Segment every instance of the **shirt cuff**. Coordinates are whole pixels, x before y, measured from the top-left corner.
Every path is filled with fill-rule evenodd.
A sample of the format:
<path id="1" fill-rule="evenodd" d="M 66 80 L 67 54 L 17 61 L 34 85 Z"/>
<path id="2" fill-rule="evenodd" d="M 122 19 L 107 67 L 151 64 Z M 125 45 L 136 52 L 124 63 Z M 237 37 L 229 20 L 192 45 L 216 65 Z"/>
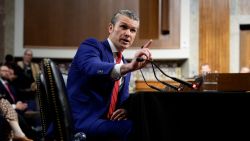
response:
<path id="1" fill-rule="evenodd" d="M 122 65 L 123 64 L 115 64 L 115 65 L 111 73 L 111 78 L 113 78 L 115 80 L 119 80 L 122 76 L 120 70 L 120 69 Z"/>
<path id="2" fill-rule="evenodd" d="M 16 109 L 16 105 L 14 104 L 12 104 L 13 109 Z"/>

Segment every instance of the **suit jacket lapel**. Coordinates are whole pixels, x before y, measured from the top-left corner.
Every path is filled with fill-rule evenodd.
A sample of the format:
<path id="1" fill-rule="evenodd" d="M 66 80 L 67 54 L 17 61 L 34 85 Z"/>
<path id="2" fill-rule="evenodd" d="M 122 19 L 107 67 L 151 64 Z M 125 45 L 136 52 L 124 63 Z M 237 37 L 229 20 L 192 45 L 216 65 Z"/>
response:
<path id="1" fill-rule="evenodd" d="M 109 62 L 114 62 L 114 59 L 112 51 L 110 46 L 108 42 L 108 40 L 103 41 L 102 43 L 104 46 L 106 57 L 108 58 Z M 127 62 L 123 56 L 122 55 L 122 59 L 124 64 L 127 63 Z"/>
<path id="2" fill-rule="evenodd" d="M 107 57 L 109 62 L 114 62 L 114 59 L 112 51 L 110 46 L 108 42 L 108 40 L 106 40 L 103 42 L 102 43 L 104 47 L 104 52 L 106 56 Z"/>
<path id="3" fill-rule="evenodd" d="M 16 101 L 14 101 L 16 98 L 15 92 L 14 92 L 12 87 L 10 85 L 10 90 L 12 93 L 14 98 L 13 100 L 9 93 L 6 89 L 3 83 L 0 81 L 0 88 L 1 90 L 0 91 L 4 92 L 1 94 L 4 95 L 8 101 L 12 104 Z"/>

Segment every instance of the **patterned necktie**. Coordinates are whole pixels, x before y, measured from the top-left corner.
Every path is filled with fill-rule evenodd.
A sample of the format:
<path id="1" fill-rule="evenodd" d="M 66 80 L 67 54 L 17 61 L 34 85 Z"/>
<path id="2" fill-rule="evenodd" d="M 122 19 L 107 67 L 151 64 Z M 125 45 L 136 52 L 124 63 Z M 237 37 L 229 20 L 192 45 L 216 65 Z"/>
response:
<path id="1" fill-rule="evenodd" d="M 5 82 L 4 84 L 6 89 L 8 92 L 14 103 L 15 103 L 15 98 L 12 92 L 11 91 L 10 86 L 8 82 Z"/>
<path id="2" fill-rule="evenodd" d="M 120 81 L 118 80 L 116 80 L 114 85 L 111 98 L 111 102 L 110 104 L 108 113 L 107 118 L 110 119 L 112 115 L 115 110 L 118 96 Z M 116 64 L 119 64 L 121 62 L 122 56 L 121 52 L 119 52 L 117 53 Z"/>

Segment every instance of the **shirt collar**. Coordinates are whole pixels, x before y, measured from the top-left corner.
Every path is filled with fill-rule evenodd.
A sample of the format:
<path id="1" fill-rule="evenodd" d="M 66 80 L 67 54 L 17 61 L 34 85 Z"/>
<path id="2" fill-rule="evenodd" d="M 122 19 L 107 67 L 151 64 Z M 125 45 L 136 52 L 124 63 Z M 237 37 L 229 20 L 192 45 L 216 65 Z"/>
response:
<path id="1" fill-rule="evenodd" d="M 0 80 L 3 84 L 7 83 L 7 81 L 2 79 L 0 76 Z"/>
<path id="2" fill-rule="evenodd" d="M 109 39 L 107 39 L 112 51 L 112 53 L 117 53 L 118 51 L 116 47 L 114 45 L 112 41 L 108 38 Z"/>

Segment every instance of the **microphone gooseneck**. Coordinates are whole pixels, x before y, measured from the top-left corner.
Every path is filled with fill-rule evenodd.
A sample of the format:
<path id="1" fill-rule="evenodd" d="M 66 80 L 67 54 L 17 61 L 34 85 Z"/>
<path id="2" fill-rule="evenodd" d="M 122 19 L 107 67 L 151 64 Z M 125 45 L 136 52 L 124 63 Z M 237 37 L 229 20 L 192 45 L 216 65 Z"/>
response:
<path id="1" fill-rule="evenodd" d="M 173 80 L 186 86 L 193 89 L 198 89 L 198 86 L 195 84 L 193 84 L 189 82 L 182 80 L 178 78 L 174 77 L 168 75 L 163 71 L 162 70 L 154 61 L 148 60 L 152 65 L 153 67 L 153 65 L 158 69 L 159 69 L 161 73 L 165 75 L 167 77 Z M 138 62 L 146 61 L 145 60 L 145 59 L 141 57 L 139 57 L 135 60 Z M 169 86 L 170 84 L 164 84 L 164 83 L 163 81 L 159 81 L 165 85 Z M 180 90 L 177 88 L 177 89 L 173 87 L 172 86 L 172 84 L 170 87 L 174 89 L 176 90 Z M 156 79 L 158 80 L 157 76 Z M 153 69 L 154 71 L 154 66 Z"/>

